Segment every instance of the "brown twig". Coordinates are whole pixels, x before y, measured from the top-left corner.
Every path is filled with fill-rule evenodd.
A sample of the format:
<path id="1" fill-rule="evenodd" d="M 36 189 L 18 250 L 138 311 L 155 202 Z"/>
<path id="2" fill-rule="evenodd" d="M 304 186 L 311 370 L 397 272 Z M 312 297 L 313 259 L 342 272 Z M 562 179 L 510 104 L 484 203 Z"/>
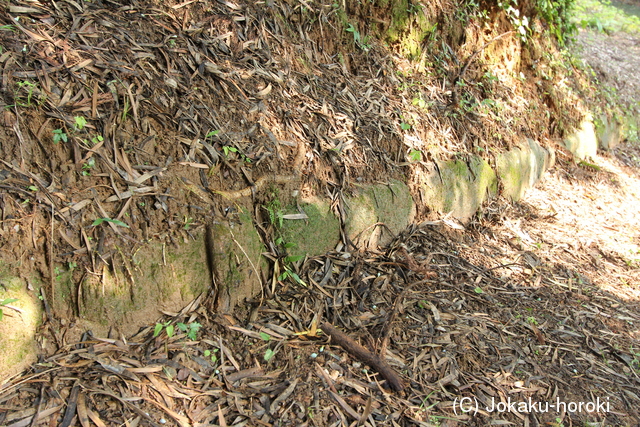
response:
<path id="1" fill-rule="evenodd" d="M 382 359 L 361 345 L 357 343 L 345 334 L 325 321 L 320 327 L 322 331 L 331 337 L 334 342 L 342 347 L 348 352 L 364 363 L 370 366 L 379 372 L 387 381 L 390 387 L 396 391 L 402 391 L 405 386 L 403 381 L 393 369 Z"/>

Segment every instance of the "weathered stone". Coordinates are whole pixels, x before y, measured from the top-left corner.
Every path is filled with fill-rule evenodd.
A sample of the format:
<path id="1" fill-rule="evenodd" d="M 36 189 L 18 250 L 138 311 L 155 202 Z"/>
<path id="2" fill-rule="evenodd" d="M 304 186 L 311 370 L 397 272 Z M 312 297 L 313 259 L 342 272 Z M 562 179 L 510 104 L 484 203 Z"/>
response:
<path id="1" fill-rule="evenodd" d="M 527 139 L 527 143 L 501 154 L 497 156 L 496 163 L 498 176 L 502 185 L 502 194 L 510 198 L 515 201 L 519 200 L 527 189 L 533 187 L 541 178 L 545 171 L 553 165 L 555 161 L 555 153 L 544 148 L 534 140 Z"/>
<path id="2" fill-rule="evenodd" d="M 388 185 L 381 184 L 368 186 L 363 186 L 355 196 L 346 198 L 346 217 L 345 230 L 350 240 L 359 248 L 368 248 L 389 243 L 394 236 L 408 226 L 415 215 L 415 206 L 409 189 L 405 183 L 391 179 Z"/>
<path id="3" fill-rule="evenodd" d="M 610 117 L 606 114 L 601 114 L 596 124 L 596 135 L 601 147 L 606 150 L 610 150 L 616 147 L 621 142 L 623 134 L 623 125 L 614 117 Z"/>
<path id="4" fill-rule="evenodd" d="M 36 330 L 41 320 L 42 314 L 41 303 L 35 295 L 27 290 L 27 285 L 20 279 L 10 274 L 7 267 L 3 264 L 0 273 L 0 282 L 4 290 L 0 292 L 0 301 L 14 299 L 18 299 L 8 304 L 22 310 L 19 312 L 5 306 L 0 306 L 4 316 L 0 322 L 0 372 L 3 378 L 10 377 L 24 369 L 30 364 L 36 361 L 37 348 L 35 341 Z"/>
<path id="5" fill-rule="evenodd" d="M 432 210 L 445 214 L 450 214 L 455 218 L 465 221 L 472 217 L 487 198 L 497 193 L 497 182 L 496 175 L 487 162 L 478 157 L 472 156 L 468 162 L 457 160 L 442 162 L 437 162 L 437 169 L 430 174 L 421 178 L 420 188 L 422 199 Z"/>
<path id="6" fill-rule="evenodd" d="M 334 249 L 340 240 L 340 230 L 341 226 L 340 219 L 333 213 L 329 202 L 316 198 L 310 198 L 302 201 L 299 205 L 300 210 L 309 218 L 302 220 L 284 219 L 281 231 L 284 242 L 289 245 L 288 252 L 291 256 L 321 255 Z M 286 214 L 293 214 L 300 213 L 298 207 L 290 207 L 286 210 Z"/>
<path id="7" fill-rule="evenodd" d="M 228 312 L 244 299 L 252 297 L 261 292 L 262 287 L 261 270 L 266 266 L 261 254 L 265 251 L 261 239 L 252 222 L 251 216 L 248 212 L 243 210 L 228 221 L 215 223 L 210 226 L 210 233 L 207 244 L 216 283 L 216 304 L 219 311 Z"/>
<path id="8" fill-rule="evenodd" d="M 110 325 L 119 325 L 123 332 L 131 333 L 160 315 L 160 308 L 169 311 L 178 311 L 197 296 L 208 289 L 211 284 L 211 278 L 207 263 L 204 241 L 204 236 L 200 232 L 195 240 L 185 237 L 184 241 L 176 246 L 157 242 L 150 242 L 141 247 L 129 258 L 116 254 L 111 259 L 116 268 L 102 264 L 100 279 L 90 276 L 80 286 L 78 306 L 81 318 L 92 323 L 94 331 L 106 330 Z M 61 303 L 65 292 L 75 292 L 75 287 L 70 275 L 62 274 L 58 277 L 56 301 Z M 68 307 L 70 302 L 64 302 Z"/>
<path id="9" fill-rule="evenodd" d="M 590 114 L 585 118 L 576 132 L 565 139 L 564 144 L 568 150 L 572 152 L 577 159 L 595 158 L 598 144 L 592 118 Z"/>

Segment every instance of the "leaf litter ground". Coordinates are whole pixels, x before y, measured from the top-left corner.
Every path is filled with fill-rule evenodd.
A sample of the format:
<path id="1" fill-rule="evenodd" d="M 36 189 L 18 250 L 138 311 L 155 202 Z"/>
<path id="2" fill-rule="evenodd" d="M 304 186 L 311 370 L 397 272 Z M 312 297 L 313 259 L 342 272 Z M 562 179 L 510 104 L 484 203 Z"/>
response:
<path id="1" fill-rule="evenodd" d="M 132 336 L 79 336 L 67 319 L 49 318 L 38 339 L 50 350 L 30 370 L 15 376 L 0 387 L 0 424 L 5 425 L 353 425 L 636 425 L 639 421 L 638 262 L 638 148 L 628 145 L 597 161 L 600 169 L 576 166 L 561 156 L 558 166 L 517 205 L 495 200 L 462 232 L 446 219 L 413 226 L 380 252 L 338 252 L 305 260 L 296 270 L 305 284 L 285 282 L 264 290 L 266 299 L 250 301 L 232 316 L 214 315 L 206 295 L 159 321 L 201 326 L 194 341 L 178 328 L 170 338 L 165 330 L 155 337 L 153 323 Z M 182 216 L 196 218 L 203 205 L 226 206 L 215 197 L 247 198 L 275 171 L 282 182 L 307 180 L 337 198 L 351 180 L 400 175 L 398 166 L 406 161 L 398 114 L 383 112 L 406 107 L 393 94 L 398 83 L 387 58 L 370 55 L 380 68 L 377 78 L 352 77 L 373 60 L 359 62 L 357 55 L 322 69 L 323 79 L 311 77 L 305 61 L 294 61 L 286 90 L 277 90 L 283 78 L 265 40 L 284 32 L 257 10 L 226 2 L 209 10 L 195 2 L 167 5 L 165 9 L 61 1 L 49 8 L 37 3 L 12 3 L 8 13 L 36 18 L 28 25 L 4 15 L 6 25 L 17 25 L 17 34 L 2 33 L 8 52 L 2 56 L 4 101 L 20 105 L 5 112 L 2 182 L 3 257 L 25 259 L 28 268 L 47 273 L 52 263 L 40 252 L 47 235 L 47 214 L 53 205 L 61 236 L 49 254 L 59 258 L 63 248 L 96 264 L 110 261 L 109 246 L 153 237 L 189 239 Z M 489 131 L 458 117 L 433 132 L 446 140 L 444 152 L 464 150 L 465 138 L 451 138 L 458 132 L 478 138 Z M 90 248 L 77 228 L 102 217 L 122 221 L 130 217 L 126 234 L 114 225 L 94 237 L 98 247 Z M 322 332 L 326 321 L 375 354 L 370 365 Z M 497 402 L 593 404 L 592 410 L 568 413 L 565 405 L 545 411 L 506 405 L 506 411 L 488 411 Z M 330 64 L 319 48 L 298 52 L 282 44 L 279 56 Z M 391 390 L 375 365 L 381 358 L 400 379 L 402 391 Z M 53 145 L 46 139 L 58 128 L 68 134 L 69 143 Z M 428 98 L 444 108 L 448 102 L 435 85 Z M 91 117 L 85 129 L 74 129 L 76 115 Z M 354 144 L 352 129 L 356 129 L 371 144 Z M 246 34 L 235 32 L 238 22 L 248 22 Z M 286 16 L 297 16 L 282 3 L 275 3 Z M 301 146 L 308 139 L 314 141 L 313 151 Z M 302 176 L 290 173 L 303 166 Z"/>
<path id="2" fill-rule="evenodd" d="M 64 342 L 61 350 L 3 386 L 0 397 L 5 425 L 30 425 L 34 416 L 69 426 L 73 416 L 101 425 L 504 425 L 538 425 L 555 422 L 566 425 L 636 425 L 638 418 L 638 288 L 638 255 L 625 252 L 639 241 L 637 211 L 639 181 L 614 157 L 602 157 L 599 172 L 566 163 L 558 166 L 518 204 L 496 203 L 486 207 L 487 216 L 472 223 L 465 232 L 453 231 L 443 223 L 413 226 L 395 240 L 384 252 L 338 253 L 307 259 L 298 272 L 307 285 L 286 282 L 263 302 L 236 313 L 236 318 L 212 315 L 201 298 L 167 321 L 203 324 L 195 341 L 179 331 L 169 339 L 164 331 L 154 338 L 154 324 L 127 338 L 86 337 L 80 342 Z M 320 333 L 319 322 L 326 320 L 386 360 L 406 385 L 402 392 L 391 391 L 377 372 Z M 538 406 L 502 412 L 487 410 L 501 402 L 540 402 Z M 574 414 L 557 402 L 600 405 Z M 478 413 L 463 413 L 460 398 L 478 405 Z"/>

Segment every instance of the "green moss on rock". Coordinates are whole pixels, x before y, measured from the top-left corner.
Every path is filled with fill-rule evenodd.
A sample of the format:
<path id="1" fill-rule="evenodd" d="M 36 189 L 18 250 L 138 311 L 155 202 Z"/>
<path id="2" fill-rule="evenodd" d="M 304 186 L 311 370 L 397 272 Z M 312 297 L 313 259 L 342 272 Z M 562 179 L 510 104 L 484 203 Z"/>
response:
<path id="1" fill-rule="evenodd" d="M 309 219 L 299 220 L 284 220 L 281 232 L 285 243 L 293 245 L 287 250 L 291 256 L 321 255 L 334 249 L 340 240 L 340 220 L 334 215 L 328 202 L 317 198 L 312 198 L 300 203 L 300 210 L 306 214 Z M 286 211 L 286 213 L 299 213 L 298 208 L 291 206 Z"/>
<path id="2" fill-rule="evenodd" d="M 415 214 L 415 206 L 409 188 L 402 181 L 391 180 L 387 186 L 383 184 L 368 186 L 363 186 L 355 196 L 347 198 L 347 216 L 345 226 L 345 230 L 349 238 L 359 247 L 370 247 L 387 244 L 394 236 L 408 226 Z"/>
<path id="3" fill-rule="evenodd" d="M 229 311 L 244 299 L 252 297 L 260 293 L 262 284 L 260 270 L 266 266 L 265 262 L 261 255 L 264 251 L 264 247 L 258 233 L 253 225 L 251 215 L 244 209 L 236 218 L 224 223 L 220 222 L 211 225 L 211 237 L 210 248 L 217 288 L 216 301 L 219 311 Z"/>
<path id="4" fill-rule="evenodd" d="M 555 160 L 554 153 L 545 149 L 536 142 L 529 139 L 526 143 L 507 152 L 501 154 L 497 157 L 496 162 L 497 171 L 502 187 L 503 195 L 510 198 L 515 201 L 519 200 L 527 189 L 532 187 L 542 176 L 547 169 L 552 166 Z"/>
<path id="5" fill-rule="evenodd" d="M 487 162 L 477 156 L 471 156 L 468 161 L 456 160 L 438 163 L 438 170 L 426 177 L 421 189 L 424 201 L 430 208 L 443 214 L 447 214 L 451 212 L 453 216 L 461 221 L 465 221 L 475 214 L 478 209 L 487 198 L 497 193 L 497 181 L 496 174 Z"/>

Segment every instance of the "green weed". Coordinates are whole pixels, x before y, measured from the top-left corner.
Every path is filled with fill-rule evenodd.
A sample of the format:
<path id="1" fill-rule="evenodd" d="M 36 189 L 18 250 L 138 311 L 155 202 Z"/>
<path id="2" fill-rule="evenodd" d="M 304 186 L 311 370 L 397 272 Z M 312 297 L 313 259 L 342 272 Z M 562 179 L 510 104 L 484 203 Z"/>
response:
<path id="1" fill-rule="evenodd" d="M 24 80 L 16 83 L 17 88 L 14 94 L 14 101 L 16 106 L 23 107 L 27 108 L 40 106 L 46 100 L 46 96 L 36 96 L 36 92 L 39 92 L 37 84 L 29 81 Z M 26 95 L 24 94 L 26 91 Z"/>
<path id="2" fill-rule="evenodd" d="M 3 309 L 1 308 L 8 305 L 19 300 L 16 298 L 8 298 L 0 301 L 0 320 L 2 320 L 4 316 Z"/>
<path id="3" fill-rule="evenodd" d="M 121 221 L 116 219 L 106 218 L 97 218 L 92 224 L 93 227 L 97 226 L 105 222 L 113 223 L 115 225 L 127 228 L 129 228 L 129 226 L 125 223 Z"/>
<path id="4" fill-rule="evenodd" d="M 371 47 L 368 36 L 362 37 L 356 26 L 355 28 L 350 22 L 345 30 L 353 35 L 354 42 L 358 47 L 364 51 L 368 51 Z"/>
<path id="5" fill-rule="evenodd" d="M 172 338 L 175 333 L 175 327 L 185 333 L 187 338 L 193 341 L 197 340 L 197 334 L 200 329 L 202 325 L 197 322 L 192 322 L 188 324 L 183 323 L 178 321 L 175 326 L 170 322 L 172 321 L 168 321 L 163 323 L 159 322 L 155 324 L 153 337 L 158 337 L 164 328 L 166 334 L 168 338 Z"/>
<path id="6" fill-rule="evenodd" d="M 53 133 L 53 141 L 55 145 L 61 141 L 66 142 L 68 141 L 68 136 L 66 132 L 65 133 L 63 129 L 56 129 L 52 131 Z"/>
<path id="7" fill-rule="evenodd" d="M 91 175 L 90 171 L 95 165 L 95 159 L 91 156 L 87 161 L 87 162 L 82 165 L 82 175 L 85 176 L 89 176 Z"/>
<path id="8" fill-rule="evenodd" d="M 188 324 L 185 324 L 180 322 L 175 325 L 182 331 L 185 332 L 187 336 L 190 340 L 195 341 L 197 338 L 197 334 L 202 325 L 197 322 L 192 322 Z"/>
<path id="9" fill-rule="evenodd" d="M 217 349 L 209 350 L 205 350 L 204 352 L 204 356 L 208 358 L 210 358 L 211 362 L 215 365 L 217 363 L 218 359 L 217 355 L 215 354 L 220 350 L 216 348 Z"/>

